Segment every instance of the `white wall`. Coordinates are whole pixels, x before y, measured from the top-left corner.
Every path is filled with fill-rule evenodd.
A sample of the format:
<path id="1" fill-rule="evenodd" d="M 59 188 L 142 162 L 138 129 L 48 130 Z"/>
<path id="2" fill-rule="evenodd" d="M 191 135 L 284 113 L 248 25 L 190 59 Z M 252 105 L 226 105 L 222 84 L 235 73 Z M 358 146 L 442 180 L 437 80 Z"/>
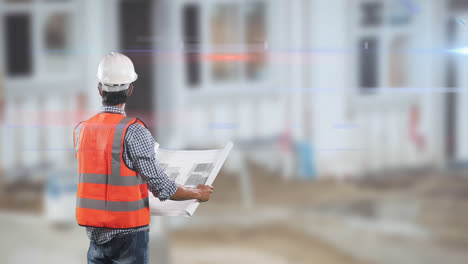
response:
<path id="1" fill-rule="evenodd" d="M 322 90 L 315 93 L 313 99 L 310 103 L 312 104 L 314 125 L 315 129 L 312 141 L 315 144 L 318 173 L 322 175 L 331 174 L 342 176 L 344 169 L 348 166 L 345 162 L 351 162 L 345 158 L 350 154 L 346 151 L 334 151 L 333 149 L 360 148 L 347 140 L 347 135 L 341 131 L 334 129 L 333 125 L 339 123 L 346 123 L 345 110 L 345 91 L 343 90 L 347 85 L 345 76 L 349 74 L 348 70 L 349 68 L 344 54 L 335 54 L 331 53 L 320 56 L 330 56 L 334 63 L 315 64 L 311 66 L 314 72 L 311 86 Z M 310 14 L 311 20 L 309 26 L 310 30 L 313 34 L 312 47 L 318 49 L 335 49 L 339 50 L 344 49 L 348 46 L 347 30 L 348 18 L 348 1 L 338 0 L 322 1 L 316 0 L 311 2 L 310 9 Z M 333 18 L 329 15 L 333 13 Z"/>
<path id="2" fill-rule="evenodd" d="M 467 116 L 468 112 L 468 76 L 467 72 L 468 66 L 468 56 L 464 55 L 460 55 L 458 59 L 457 69 L 458 71 L 458 78 L 459 83 L 458 88 L 460 91 L 457 95 L 457 111 L 456 122 L 457 126 L 456 130 L 457 144 L 457 151 L 456 156 L 458 161 L 468 161 L 468 120 Z M 468 42 L 468 36 L 465 28 L 460 27 L 458 32 L 459 38 L 458 42 L 460 46 L 465 46 Z"/>

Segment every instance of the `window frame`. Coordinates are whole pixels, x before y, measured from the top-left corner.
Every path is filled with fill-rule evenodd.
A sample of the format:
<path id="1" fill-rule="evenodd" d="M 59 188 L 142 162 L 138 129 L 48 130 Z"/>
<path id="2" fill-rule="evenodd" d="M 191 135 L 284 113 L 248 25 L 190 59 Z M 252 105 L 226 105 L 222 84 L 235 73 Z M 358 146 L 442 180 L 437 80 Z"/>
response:
<path id="1" fill-rule="evenodd" d="M 67 63 L 68 68 L 66 71 L 54 72 L 46 69 L 46 58 L 44 34 L 47 18 L 54 13 L 66 13 L 69 20 L 71 31 L 69 36 L 70 50 L 75 50 L 78 45 L 78 21 L 79 13 L 78 8 L 79 0 L 58 1 L 36 0 L 31 0 L 31 2 L 19 3 L 0 1 L 0 36 L 5 36 L 5 21 L 4 16 L 12 14 L 26 14 L 30 16 L 31 24 L 31 59 L 32 63 L 30 75 L 10 76 L 6 75 L 7 69 L 0 69 L 5 72 L 5 81 L 14 86 L 24 86 L 39 82 L 50 82 L 50 80 L 59 81 L 67 81 L 78 77 L 77 69 L 80 63 L 74 63 L 73 59 L 69 59 Z M 6 54 L 6 47 L 4 41 L 0 41 L 0 62 L 7 67 Z M 10 84 L 5 87 L 10 87 Z"/>
<path id="2" fill-rule="evenodd" d="M 406 88 L 404 87 L 390 87 L 390 69 L 391 45 L 394 38 L 400 36 L 407 37 L 408 41 L 408 47 L 411 48 L 416 27 L 416 16 L 412 16 L 408 24 L 394 25 L 389 24 L 389 19 L 391 11 L 391 3 L 388 1 L 376 0 L 354 0 L 351 7 L 354 12 L 351 12 L 350 31 L 350 38 L 352 46 L 353 55 L 350 60 L 351 72 L 350 76 L 351 90 L 350 92 L 354 100 L 359 100 L 358 104 L 379 104 L 383 102 L 391 101 L 396 97 L 403 99 L 413 100 L 416 95 L 407 93 L 389 93 L 384 91 L 380 88 L 391 89 Z M 359 66 L 359 49 L 365 47 L 358 47 L 359 41 L 364 38 L 371 38 L 373 37 L 378 40 L 378 56 L 377 60 L 378 66 L 377 87 L 371 88 L 362 88 L 359 81 L 359 69 L 354 68 Z M 375 26 L 360 26 L 360 20 L 362 13 L 360 10 L 360 5 L 367 2 L 375 2 L 380 1 L 383 9 L 382 14 L 382 24 Z M 411 71 L 411 60 L 408 55 L 406 63 L 408 67 L 406 87 L 412 87 L 414 83 Z"/>
<path id="3" fill-rule="evenodd" d="M 181 76 L 180 80 L 182 80 L 181 85 L 184 91 L 188 96 L 197 97 L 222 95 L 227 97 L 231 94 L 237 94 L 253 86 L 260 88 L 271 86 L 272 81 L 267 78 L 263 78 L 259 80 L 252 80 L 248 78 L 246 73 L 247 63 L 240 63 L 239 72 L 239 78 L 232 80 L 217 80 L 212 76 L 213 64 L 211 61 L 202 61 L 200 64 L 200 82 L 197 87 L 193 87 L 186 82 L 185 61 L 184 59 L 180 72 Z M 183 7 L 188 4 L 198 4 L 200 12 L 200 36 L 201 42 L 199 51 L 203 54 L 211 52 L 213 47 L 211 40 L 211 20 L 214 14 L 214 9 L 216 4 L 235 4 L 239 6 L 239 15 L 237 20 L 242 26 L 239 31 L 239 42 L 245 44 L 247 5 L 252 2 L 246 1 L 220 0 L 211 0 L 201 1 L 185 0 L 176 2 L 173 10 L 177 13 L 176 40 L 181 42 L 183 38 L 183 30 L 181 25 L 183 20 L 182 13 Z M 257 0 L 254 2 L 259 2 L 263 3 L 265 10 L 265 31 L 268 38 L 273 38 L 273 33 L 271 29 L 272 15 L 273 6 L 277 1 L 271 0 L 271 3 L 266 0 Z M 266 59 L 264 65 L 267 77 L 271 75 L 267 74 L 273 70 L 269 61 L 270 54 L 266 48 Z M 247 52 L 248 46 L 244 44 L 240 49 L 243 53 Z"/>

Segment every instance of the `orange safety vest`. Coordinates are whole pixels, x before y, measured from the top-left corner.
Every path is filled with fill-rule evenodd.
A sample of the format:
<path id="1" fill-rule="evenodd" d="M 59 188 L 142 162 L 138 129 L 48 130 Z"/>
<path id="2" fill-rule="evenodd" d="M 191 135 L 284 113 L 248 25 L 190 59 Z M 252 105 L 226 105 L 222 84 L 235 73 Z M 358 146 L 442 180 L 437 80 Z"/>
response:
<path id="1" fill-rule="evenodd" d="M 122 157 L 124 140 L 128 126 L 136 122 L 145 126 L 143 122 L 136 118 L 128 118 L 121 114 L 109 113 L 99 113 L 86 121 L 79 123 L 74 131 L 75 152 L 78 160 L 78 167 L 79 181 L 77 191 L 76 218 L 79 225 L 85 226 L 115 228 L 131 228 L 148 225 L 150 221 L 150 215 L 147 184 L 137 172 L 128 168 Z"/>

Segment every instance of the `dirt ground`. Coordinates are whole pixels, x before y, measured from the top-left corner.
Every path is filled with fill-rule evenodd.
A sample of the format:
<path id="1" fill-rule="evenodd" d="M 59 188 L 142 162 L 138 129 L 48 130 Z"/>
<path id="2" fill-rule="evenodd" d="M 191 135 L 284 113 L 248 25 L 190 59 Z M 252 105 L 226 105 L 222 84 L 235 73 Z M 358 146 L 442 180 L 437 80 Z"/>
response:
<path id="1" fill-rule="evenodd" d="M 195 216 L 176 228 L 167 228 L 170 263 L 181 263 L 208 264 L 212 263 L 305 264 L 313 263 L 330 264 L 372 264 L 467 263 L 468 255 L 468 173 L 455 173 L 427 171 L 383 175 L 358 181 L 339 181 L 319 179 L 312 181 L 284 181 L 276 174 L 256 165 L 250 165 L 255 200 L 253 209 L 242 208 L 238 179 L 235 175 L 221 174 L 214 184 L 215 190 L 211 201 L 201 206 Z M 20 263 L 27 257 L 39 259 L 38 263 L 61 263 L 61 259 L 71 255 L 75 256 L 75 263 L 81 263 L 86 245 L 86 238 L 82 229 L 61 233 L 75 244 L 59 244 L 55 233 L 31 227 L 27 217 L 20 216 L 25 223 L 15 222 L 10 218 L 4 218 L 2 234 L 9 238 L 1 241 L 4 246 L 4 254 L 10 254 L 12 263 Z M 14 188 L 6 189 L 11 193 L 25 193 L 31 196 L 22 195 L 10 196 L 3 187 L 3 195 L 9 199 L 1 199 L 0 207 L 28 214 L 40 210 L 40 199 L 33 198 L 36 188 L 21 191 Z M 18 235 L 9 228 L 16 224 L 28 228 L 12 229 L 27 233 L 30 241 L 21 248 L 10 244 Z M 44 240 L 58 242 L 53 246 L 39 243 Z M 41 254 L 43 245 L 47 245 L 48 254 Z M 78 255 L 77 246 L 83 247 Z M 34 254 L 23 254 L 32 250 Z"/>
<path id="2" fill-rule="evenodd" d="M 171 234 L 170 240 L 172 247 L 172 255 L 173 263 L 188 263 L 185 261 L 196 264 L 213 263 L 277 263 L 300 264 L 318 263 L 327 264 L 353 264 L 362 263 L 355 260 L 318 240 L 311 239 L 304 235 L 289 229 L 283 225 L 278 224 L 261 227 L 254 230 L 229 228 L 213 232 L 213 230 L 187 231 L 175 232 Z"/>
<path id="3" fill-rule="evenodd" d="M 402 174 L 363 180 L 343 182 L 333 180 L 299 181 L 285 182 L 277 176 L 259 166 L 251 165 L 256 205 L 292 208 L 299 210 L 310 208 L 320 209 L 329 207 L 337 204 L 357 214 L 365 215 L 373 214 L 369 210 L 372 204 L 380 202 L 393 203 L 397 206 L 403 207 L 409 203 L 417 202 L 419 206 L 416 222 L 438 233 L 439 238 L 451 244 L 468 248 L 468 172 L 444 173 L 429 171 L 423 171 L 410 174 Z M 235 203 L 239 201 L 240 197 L 238 185 L 236 178 L 228 176 L 220 178 L 215 184 L 216 192 L 213 198 L 213 203 Z"/>
<path id="4" fill-rule="evenodd" d="M 365 180 L 340 182 L 331 180 L 319 180 L 304 182 L 297 181 L 285 182 L 279 177 L 259 166 L 251 165 L 252 181 L 255 197 L 255 211 L 264 208 L 284 209 L 288 214 L 285 219 L 266 221 L 251 227 L 240 227 L 227 224 L 216 224 L 208 230 L 203 231 L 199 228 L 170 232 L 170 238 L 174 263 L 181 263 L 190 257 L 218 252 L 220 256 L 213 254 L 213 260 L 223 256 L 235 263 L 375 263 L 428 263 L 424 258 L 447 259 L 447 263 L 465 263 L 463 253 L 468 246 L 468 178 L 462 173 L 455 174 L 449 173 L 444 174 L 426 171 L 381 177 Z M 220 175 L 214 185 L 215 191 L 211 201 L 200 208 L 196 214 L 217 217 L 221 210 L 236 211 L 242 214 L 239 186 L 237 178 L 231 175 Z M 318 225 L 317 221 L 302 217 L 303 212 L 310 212 L 331 216 L 336 222 L 335 226 L 342 229 L 343 238 L 346 232 L 352 234 L 348 240 L 340 239 L 340 229 L 330 226 L 337 233 L 335 238 L 321 230 L 320 226 L 314 226 L 317 232 L 307 235 L 297 223 L 301 221 L 305 223 L 304 230 L 309 226 Z M 359 247 L 360 236 L 369 240 L 368 248 L 375 248 L 375 256 Z M 403 254 L 397 262 L 392 256 L 396 252 Z M 429 248 L 434 257 L 423 256 Z M 352 223 L 350 228 L 341 227 L 341 223 Z M 220 263 L 220 261 L 207 262 L 200 259 L 197 263 Z M 256 262 L 257 258 L 263 259 L 263 262 Z M 359 228 L 354 231 L 357 221 Z M 241 260 L 250 256 L 251 260 Z M 353 242 L 357 249 L 355 254 Z"/>
<path id="5" fill-rule="evenodd" d="M 299 264 L 319 263 L 326 264 L 346 264 L 369 263 L 356 260 L 324 242 L 319 239 L 314 239 L 290 227 L 282 220 L 273 219 L 263 224 L 251 226 L 232 226 L 227 223 L 223 224 L 216 223 L 206 228 L 197 227 L 190 229 L 183 229 L 170 232 L 169 237 L 171 248 L 171 260 L 175 263 L 185 263 L 189 261 L 193 263 L 259 263 L 280 264 L 284 263 Z M 271 175 L 260 167 L 252 166 L 254 193 L 255 191 L 255 208 L 250 210 L 246 214 L 241 207 L 240 192 L 237 178 L 232 175 L 220 175 L 214 185 L 215 191 L 210 202 L 203 205 L 197 213 L 202 217 L 216 216 L 222 209 L 245 215 L 239 216 L 247 218 L 255 214 L 255 209 L 264 207 L 293 209 L 309 206 L 311 201 L 330 200 L 334 195 L 323 191 L 324 186 L 336 187 L 334 182 L 284 182 L 275 175 Z M 346 184 L 340 193 L 346 193 Z"/>

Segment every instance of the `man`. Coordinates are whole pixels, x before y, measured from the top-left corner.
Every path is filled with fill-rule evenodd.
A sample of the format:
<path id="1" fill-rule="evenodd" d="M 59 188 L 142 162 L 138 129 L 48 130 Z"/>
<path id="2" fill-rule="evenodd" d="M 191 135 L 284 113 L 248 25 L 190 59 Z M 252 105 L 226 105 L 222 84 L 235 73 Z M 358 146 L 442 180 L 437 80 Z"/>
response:
<path id="1" fill-rule="evenodd" d="M 148 263 L 149 231 L 150 213 L 148 199 L 148 190 L 162 201 L 167 199 L 178 200 L 197 199 L 202 202 L 208 201 L 212 192 L 212 186 L 200 185 L 196 188 L 188 188 L 176 184 L 166 176 L 155 157 L 155 141 L 142 121 L 137 118 L 127 118 L 124 110 L 127 97 L 132 95 L 134 87 L 132 83 L 137 79 L 133 64 L 129 58 L 119 53 L 113 52 L 104 56 L 99 65 L 97 75 L 99 81 L 98 88 L 103 105 L 98 113 L 86 121 L 79 123 L 74 130 L 74 142 L 78 165 L 79 181 L 77 191 L 76 219 L 79 225 L 85 226 L 90 242 L 88 253 L 88 263 Z"/>

